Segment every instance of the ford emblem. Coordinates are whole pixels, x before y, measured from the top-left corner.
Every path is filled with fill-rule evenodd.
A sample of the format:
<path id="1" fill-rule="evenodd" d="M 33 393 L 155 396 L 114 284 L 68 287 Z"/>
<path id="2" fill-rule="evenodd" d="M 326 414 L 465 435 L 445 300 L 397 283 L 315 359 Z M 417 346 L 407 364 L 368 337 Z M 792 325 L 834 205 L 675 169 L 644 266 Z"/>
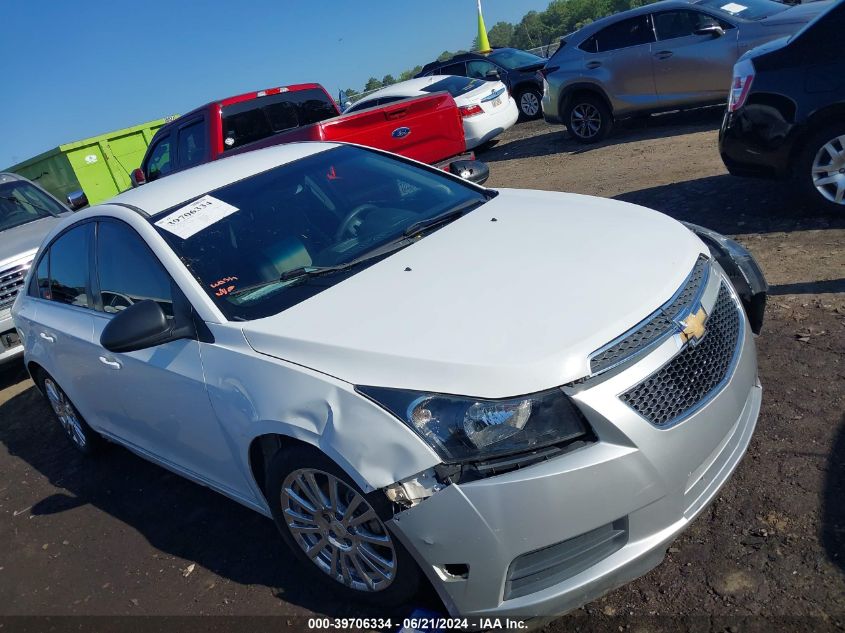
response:
<path id="1" fill-rule="evenodd" d="M 392 137 L 397 138 L 403 138 L 407 136 L 411 133 L 411 129 L 407 127 L 399 127 L 392 131 Z"/>

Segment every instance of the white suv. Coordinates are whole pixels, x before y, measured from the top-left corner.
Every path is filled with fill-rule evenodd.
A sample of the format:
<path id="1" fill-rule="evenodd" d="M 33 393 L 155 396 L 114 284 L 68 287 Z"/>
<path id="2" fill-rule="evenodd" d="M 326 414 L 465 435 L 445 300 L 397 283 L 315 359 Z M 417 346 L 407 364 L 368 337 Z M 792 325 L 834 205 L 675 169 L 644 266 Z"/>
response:
<path id="1" fill-rule="evenodd" d="M 292 552 L 313 575 L 350 597 L 392 604 L 410 599 L 425 575 L 453 614 L 553 615 L 570 609 L 658 565 L 671 542 L 716 495 L 745 452 L 762 402 L 752 330 L 760 325 L 765 283 L 747 252 L 723 237 L 695 228 L 706 240 L 667 216 L 634 205 L 569 194 L 483 188 L 418 163 L 356 146 L 305 142 L 252 152 L 185 171 L 74 215 L 48 236 L 13 310 L 29 369 L 76 447 L 89 454 L 105 438 L 273 518 Z"/>

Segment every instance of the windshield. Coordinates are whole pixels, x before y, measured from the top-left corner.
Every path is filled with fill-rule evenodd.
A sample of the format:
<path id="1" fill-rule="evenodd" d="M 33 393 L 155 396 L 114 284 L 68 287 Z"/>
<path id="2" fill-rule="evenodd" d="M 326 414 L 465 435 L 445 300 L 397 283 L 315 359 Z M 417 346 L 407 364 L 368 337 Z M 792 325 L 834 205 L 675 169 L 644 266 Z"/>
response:
<path id="1" fill-rule="evenodd" d="M 338 112 L 334 103 L 322 89 L 314 88 L 284 92 L 260 97 L 225 106 L 222 110 L 222 119 L 224 139 L 224 151 L 258 141 L 283 131 L 319 122 L 337 116 Z"/>
<path id="2" fill-rule="evenodd" d="M 545 63 L 546 59 L 522 50 L 514 49 L 502 49 L 494 51 L 488 55 L 488 58 L 508 69 L 514 69 L 534 64 Z"/>
<path id="3" fill-rule="evenodd" d="M 449 76 L 420 89 L 425 92 L 432 93 L 446 91 L 453 97 L 457 97 L 472 91 L 486 83 L 483 79 L 473 79 L 457 76 Z"/>
<path id="4" fill-rule="evenodd" d="M 46 217 L 54 217 L 69 210 L 60 205 L 51 197 L 29 182 L 16 180 L 0 183 L 0 231 L 10 229 Z"/>
<path id="5" fill-rule="evenodd" d="M 289 163 L 213 191 L 204 196 L 154 216 L 151 221 L 229 320 L 247 320 L 274 315 L 332 286 L 378 260 L 374 259 L 321 276 L 287 275 L 313 267 L 337 266 L 365 258 L 368 253 L 388 251 L 385 247 L 394 242 L 400 245 L 419 239 L 419 235 L 404 236 L 407 227 L 457 208 L 470 208 L 486 201 L 489 195 L 457 179 L 358 147 L 341 146 Z"/>
<path id="6" fill-rule="evenodd" d="M 736 2 L 724 0 L 702 0 L 698 5 L 715 11 L 722 14 L 727 17 L 739 17 L 746 20 L 760 20 L 779 13 L 788 9 L 788 6 L 772 0 L 737 0 Z"/>

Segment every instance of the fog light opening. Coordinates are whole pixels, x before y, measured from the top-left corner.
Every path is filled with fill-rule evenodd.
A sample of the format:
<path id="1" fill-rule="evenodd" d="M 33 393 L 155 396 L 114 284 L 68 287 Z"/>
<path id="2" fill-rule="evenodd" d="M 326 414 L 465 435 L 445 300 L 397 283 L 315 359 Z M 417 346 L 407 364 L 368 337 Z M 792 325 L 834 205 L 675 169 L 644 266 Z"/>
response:
<path id="1" fill-rule="evenodd" d="M 444 564 L 442 567 L 443 572 L 452 579 L 468 579 L 469 569 L 468 564 Z"/>

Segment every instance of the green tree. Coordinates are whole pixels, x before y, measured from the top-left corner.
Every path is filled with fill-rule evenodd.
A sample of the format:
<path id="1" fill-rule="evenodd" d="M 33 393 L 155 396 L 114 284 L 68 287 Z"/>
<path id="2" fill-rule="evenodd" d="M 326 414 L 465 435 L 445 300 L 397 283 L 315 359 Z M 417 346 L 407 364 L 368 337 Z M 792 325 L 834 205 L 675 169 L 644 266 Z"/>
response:
<path id="1" fill-rule="evenodd" d="M 422 70 L 422 66 L 417 65 L 413 69 L 407 70 L 401 73 L 399 77 L 399 81 L 406 81 L 413 78 L 416 75 Z"/>
<path id="2" fill-rule="evenodd" d="M 393 84 L 397 82 L 396 81 L 395 78 L 390 74 L 388 74 L 383 77 L 382 82 L 381 82 L 383 86 L 388 86 Z"/>
<path id="3" fill-rule="evenodd" d="M 488 32 L 488 37 L 491 47 L 507 47 L 511 45 L 511 41 L 514 33 L 514 26 L 508 22 L 500 21 L 495 24 Z"/>
<path id="4" fill-rule="evenodd" d="M 381 82 L 375 77 L 372 77 L 368 79 L 363 90 L 368 91 L 375 90 L 381 88 L 382 86 Z"/>

